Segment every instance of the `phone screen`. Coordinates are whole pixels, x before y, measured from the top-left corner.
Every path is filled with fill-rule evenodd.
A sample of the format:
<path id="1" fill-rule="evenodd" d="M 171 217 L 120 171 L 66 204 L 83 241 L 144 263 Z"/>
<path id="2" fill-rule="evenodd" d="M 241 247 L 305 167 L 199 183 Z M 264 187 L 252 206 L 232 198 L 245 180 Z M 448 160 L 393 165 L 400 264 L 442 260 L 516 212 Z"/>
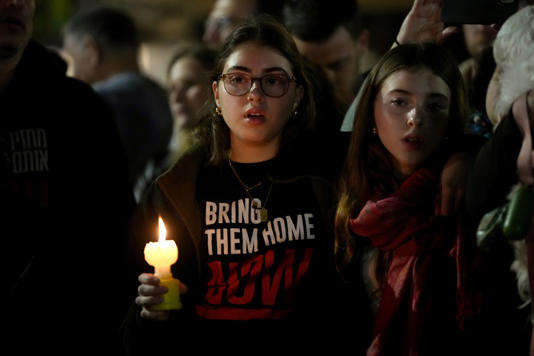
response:
<path id="1" fill-rule="evenodd" d="M 518 0 L 442 0 L 442 21 L 447 25 L 472 24 L 496 24 L 503 23 L 507 18 L 518 10 Z"/>

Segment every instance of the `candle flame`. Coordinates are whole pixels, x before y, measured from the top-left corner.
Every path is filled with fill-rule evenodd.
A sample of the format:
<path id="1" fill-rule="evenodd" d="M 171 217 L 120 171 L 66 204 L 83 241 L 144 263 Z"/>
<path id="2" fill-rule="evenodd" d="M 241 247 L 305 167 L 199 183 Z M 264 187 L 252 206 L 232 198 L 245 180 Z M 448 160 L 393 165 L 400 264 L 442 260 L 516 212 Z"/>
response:
<path id="1" fill-rule="evenodd" d="M 167 240 L 166 239 L 166 237 L 167 233 L 165 225 L 160 215 L 158 218 L 158 240 L 159 242 Z"/>

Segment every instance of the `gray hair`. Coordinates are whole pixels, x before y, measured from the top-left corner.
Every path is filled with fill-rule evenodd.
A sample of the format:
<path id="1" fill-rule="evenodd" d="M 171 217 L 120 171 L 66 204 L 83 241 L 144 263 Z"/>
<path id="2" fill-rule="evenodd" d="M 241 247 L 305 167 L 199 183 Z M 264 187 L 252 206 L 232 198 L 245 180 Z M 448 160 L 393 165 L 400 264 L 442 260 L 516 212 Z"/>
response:
<path id="1" fill-rule="evenodd" d="M 499 31 L 494 43 L 494 47 L 493 51 L 498 70 L 500 70 L 499 89 L 499 94 L 495 106 L 496 112 L 500 117 L 504 117 L 509 111 L 514 101 L 522 94 L 530 89 L 534 88 L 534 4 L 523 8 L 507 19 Z"/>
<path id="2" fill-rule="evenodd" d="M 530 292 L 529 277 L 527 263 L 527 252 L 526 243 L 524 239 L 517 241 L 512 241 L 510 242 L 513 248 L 515 258 L 511 266 L 511 270 L 514 272 L 517 279 L 517 289 L 520 297 L 523 303 L 520 307 L 524 307 L 530 304 Z"/>

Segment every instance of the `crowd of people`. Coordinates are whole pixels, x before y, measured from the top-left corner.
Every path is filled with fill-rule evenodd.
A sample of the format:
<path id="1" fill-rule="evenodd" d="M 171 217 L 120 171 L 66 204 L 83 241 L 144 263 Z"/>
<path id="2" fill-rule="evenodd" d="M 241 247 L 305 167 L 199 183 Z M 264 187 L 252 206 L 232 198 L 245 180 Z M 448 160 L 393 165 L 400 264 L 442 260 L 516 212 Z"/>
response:
<path id="1" fill-rule="evenodd" d="M 0 262 L 8 277 L 1 298 L 6 308 L 1 343 L 16 356 L 40 353 L 129 355 L 224 352 L 239 354 L 328 350 L 370 356 L 405 355 L 462 355 L 485 354 L 534 355 L 531 290 L 534 286 L 533 156 L 534 80 L 534 4 L 521 0 L 515 13 L 496 24 L 466 24 L 453 28 L 442 22 L 440 0 L 414 0 L 390 47 L 367 68 L 372 34 L 366 27 L 356 0 L 215 1 L 202 37 L 179 47 L 168 62 L 166 86 L 144 74 L 137 60 L 140 38 L 133 16 L 116 8 L 98 7 L 77 12 L 64 27 L 60 53 L 32 39 L 36 0 L 0 0 L 0 211 L 5 255 Z M 160 306 L 171 293 L 144 259 L 145 244 L 157 240 L 158 218 L 165 222 L 167 239 L 176 241 L 179 253 L 171 274 L 179 280 L 181 309 L 163 310 Z M 459 61 L 445 40 L 462 34 L 469 58 Z"/>

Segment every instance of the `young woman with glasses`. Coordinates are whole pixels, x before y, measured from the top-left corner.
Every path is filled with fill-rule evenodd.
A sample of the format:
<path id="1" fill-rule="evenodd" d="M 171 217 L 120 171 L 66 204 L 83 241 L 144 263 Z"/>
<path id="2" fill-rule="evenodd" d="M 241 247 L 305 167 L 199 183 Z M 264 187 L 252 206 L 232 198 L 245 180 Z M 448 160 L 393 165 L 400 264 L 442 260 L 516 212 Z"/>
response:
<path id="1" fill-rule="evenodd" d="M 186 342 L 200 338 L 206 341 L 195 345 L 195 351 L 212 348 L 240 353 L 256 343 L 264 348 L 286 346 L 301 349 L 318 341 L 319 332 L 325 334 L 323 320 L 335 317 L 333 299 L 338 291 L 333 255 L 333 239 L 327 225 L 332 189 L 326 180 L 310 173 L 311 169 L 301 162 L 295 147 L 302 133 L 313 127 L 314 107 L 309 81 L 306 76 L 302 60 L 290 35 L 282 26 L 268 18 L 261 17 L 236 29 L 225 42 L 213 72 L 212 96 L 196 134 L 198 145 L 179 159 L 168 172 L 156 180 L 149 202 L 144 207 L 147 230 L 143 231 L 136 253 L 141 253 L 144 244 L 154 239 L 159 214 L 167 225 L 167 239 L 175 239 L 180 256 L 172 272 L 183 284 L 183 309 L 179 311 L 155 311 L 150 308 L 159 304 L 166 290 L 152 274 L 142 272 L 135 306 L 125 325 L 124 334 L 129 351 L 137 350 L 152 332 L 171 335 L 172 347 L 176 341 Z M 156 345 L 148 340 L 148 349 L 152 351 Z"/>

